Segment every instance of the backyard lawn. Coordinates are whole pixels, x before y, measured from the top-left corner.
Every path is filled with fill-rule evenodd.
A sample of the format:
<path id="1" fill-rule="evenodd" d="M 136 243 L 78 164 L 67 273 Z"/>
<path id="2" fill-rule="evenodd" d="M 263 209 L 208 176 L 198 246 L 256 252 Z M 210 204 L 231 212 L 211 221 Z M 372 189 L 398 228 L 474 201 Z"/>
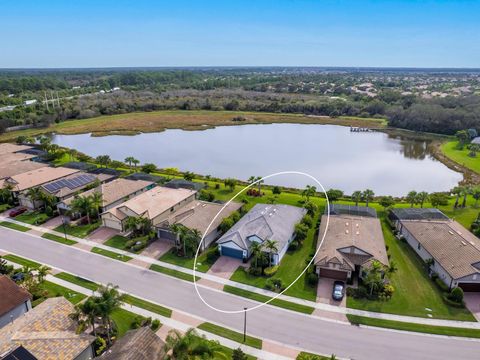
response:
<path id="1" fill-rule="evenodd" d="M 98 221 L 94 222 L 90 223 L 92 224 L 78 225 L 65 225 L 65 231 L 68 235 L 75 236 L 75 237 L 84 238 L 99 227 L 102 223 Z M 61 233 L 64 233 L 64 226 L 62 224 L 54 229 L 54 230 Z"/>
<path id="2" fill-rule="evenodd" d="M 422 317 L 426 317 L 431 314 L 433 318 L 446 319 L 452 319 L 468 321 L 475 321 L 473 315 L 466 309 L 457 308 L 449 306 L 442 300 L 442 294 L 435 284 L 428 276 L 422 261 L 410 247 L 407 243 L 397 240 L 394 236 L 386 222 L 382 221 L 382 226 L 386 243 L 389 248 L 389 252 L 393 261 L 398 269 L 394 274 L 390 276 L 392 284 L 395 288 L 395 292 L 391 300 L 385 301 L 372 301 L 364 299 L 354 299 L 351 297 L 347 297 L 347 307 L 371 311 Z M 432 310 L 428 312 L 427 308 Z"/>
<path id="3" fill-rule="evenodd" d="M 461 165 L 462 165 L 472 170 L 477 173 L 480 173 L 480 159 L 478 154 L 477 157 L 472 157 L 468 156 L 469 152 L 466 145 L 462 151 L 457 148 L 458 141 L 454 140 L 452 141 L 448 141 L 442 144 L 441 147 L 442 152 L 449 158 Z"/>
<path id="4" fill-rule="evenodd" d="M 50 216 L 42 212 L 37 211 L 33 211 L 31 212 L 26 212 L 15 217 L 15 220 L 23 222 L 28 224 L 35 225 L 40 225 L 44 223 L 50 219 Z"/>
<path id="5" fill-rule="evenodd" d="M 174 247 L 172 249 L 159 258 L 159 260 L 165 262 L 187 268 L 193 269 L 194 263 L 194 258 L 185 257 L 177 256 Z M 197 266 L 196 270 L 204 273 L 209 270 L 213 263 L 209 263 L 207 260 L 207 255 L 208 253 L 216 251 L 217 247 L 211 247 L 204 252 L 200 254 L 197 260 Z"/>

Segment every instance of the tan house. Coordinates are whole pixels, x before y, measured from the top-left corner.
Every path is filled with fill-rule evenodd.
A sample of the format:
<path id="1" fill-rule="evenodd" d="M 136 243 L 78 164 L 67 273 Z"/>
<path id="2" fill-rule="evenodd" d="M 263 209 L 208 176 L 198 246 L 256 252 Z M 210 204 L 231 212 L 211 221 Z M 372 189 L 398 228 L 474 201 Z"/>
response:
<path id="1" fill-rule="evenodd" d="M 95 339 L 93 336 L 76 333 L 77 324 L 70 318 L 70 314 L 74 313 L 74 307 L 69 301 L 62 297 L 48 299 L 34 308 L 23 316 L 18 318 L 9 324 L 0 329 L 0 358 L 4 354 L 9 354 L 14 350 L 22 347 L 39 360 L 52 360 L 56 359 L 71 360 L 86 360 L 94 358 L 94 353 L 92 345 Z"/>
<path id="2" fill-rule="evenodd" d="M 40 168 L 46 165 L 30 160 L 37 158 L 36 154 L 31 153 L 32 147 L 7 143 L 2 143 L 0 146 L 0 179 L 2 179 Z"/>
<path id="3" fill-rule="evenodd" d="M 328 230 L 325 234 L 327 222 L 327 215 L 322 216 L 317 246 L 320 246 L 314 260 L 316 271 L 320 277 L 326 277 L 345 281 L 352 278 L 353 273 L 355 273 L 362 277 L 362 268 L 369 265 L 373 260 L 377 260 L 387 267 L 389 263 L 380 222 L 378 218 L 374 217 L 343 214 L 337 215 L 330 215 Z M 321 242 L 324 234 L 325 236 L 323 243 Z"/>
<path id="4" fill-rule="evenodd" d="M 125 231 L 124 224 L 125 220 L 129 217 L 146 217 L 151 221 L 153 226 L 158 225 L 165 221 L 177 210 L 186 204 L 191 202 L 195 199 L 196 191 L 185 189 L 172 189 L 164 187 L 155 187 L 140 194 L 121 204 L 109 209 L 101 215 L 104 226 L 121 231 Z"/>

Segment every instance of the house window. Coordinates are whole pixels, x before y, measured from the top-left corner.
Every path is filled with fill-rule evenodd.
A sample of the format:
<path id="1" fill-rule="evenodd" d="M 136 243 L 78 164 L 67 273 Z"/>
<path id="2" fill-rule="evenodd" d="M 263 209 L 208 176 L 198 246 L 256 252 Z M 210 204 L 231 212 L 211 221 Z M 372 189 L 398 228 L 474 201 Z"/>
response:
<path id="1" fill-rule="evenodd" d="M 421 250 L 421 245 L 419 242 L 417 245 L 418 250 Z"/>
<path id="2" fill-rule="evenodd" d="M 472 276 L 472 280 L 477 280 L 477 274 L 475 274 Z"/>

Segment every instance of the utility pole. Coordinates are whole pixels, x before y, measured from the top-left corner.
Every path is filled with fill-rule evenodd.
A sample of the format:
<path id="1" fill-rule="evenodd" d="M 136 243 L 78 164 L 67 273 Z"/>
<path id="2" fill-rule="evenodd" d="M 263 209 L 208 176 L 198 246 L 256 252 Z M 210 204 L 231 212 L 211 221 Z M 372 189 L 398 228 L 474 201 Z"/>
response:
<path id="1" fill-rule="evenodd" d="M 247 309 L 245 306 L 244 311 L 244 327 L 243 342 L 246 343 L 246 335 L 247 313 Z"/>
<path id="2" fill-rule="evenodd" d="M 46 92 L 44 92 L 44 93 L 45 102 L 46 106 L 48 112 L 49 110 L 48 100 Z"/>

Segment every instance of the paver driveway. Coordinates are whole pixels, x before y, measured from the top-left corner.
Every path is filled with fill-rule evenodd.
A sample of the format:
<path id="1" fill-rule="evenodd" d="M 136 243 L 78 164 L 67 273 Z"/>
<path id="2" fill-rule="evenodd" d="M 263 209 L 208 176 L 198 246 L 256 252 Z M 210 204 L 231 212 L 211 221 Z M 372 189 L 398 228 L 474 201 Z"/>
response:
<path id="1" fill-rule="evenodd" d="M 336 301 L 332 299 L 332 294 L 333 284 L 335 280 L 327 278 L 320 278 L 317 287 L 317 302 L 319 302 L 342 307 L 346 307 L 346 294 L 341 301 Z"/>
<path id="2" fill-rule="evenodd" d="M 225 256 L 221 256 L 211 267 L 208 272 L 208 274 L 214 275 L 222 278 L 229 279 L 235 271 L 239 266 L 247 266 L 241 260 Z"/>
<path id="3" fill-rule="evenodd" d="M 159 239 L 160 240 L 156 240 L 146 248 L 142 251 L 141 255 L 157 259 L 166 253 L 173 247 L 173 243 L 168 241 Z"/>
<path id="4" fill-rule="evenodd" d="M 465 292 L 464 295 L 464 300 L 467 307 L 472 313 L 479 322 L 480 320 L 480 293 L 478 292 Z"/>
<path id="5" fill-rule="evenodd" d="M 112 237 L 121 233 L 117 230 L 105 227 L 100 227 L 87 236 L 87 239 L 98 243 L 103 243 Z"/>

